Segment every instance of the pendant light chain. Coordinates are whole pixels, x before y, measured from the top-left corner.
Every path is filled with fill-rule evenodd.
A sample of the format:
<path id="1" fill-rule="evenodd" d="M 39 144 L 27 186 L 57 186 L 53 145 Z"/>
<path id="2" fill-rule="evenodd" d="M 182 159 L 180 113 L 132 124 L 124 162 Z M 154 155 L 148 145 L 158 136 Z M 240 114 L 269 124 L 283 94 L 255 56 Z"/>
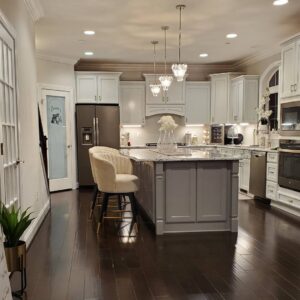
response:
<path id="1" fill-rule="evenodd" d="M 179 58 L 179 65 L 181 61 L 181 39 L 182 31 L 181 33 L 182 29 L 182 6 L 180 6 L 179 10 L 180 8 L 180 12 L 179 29 L 179 54 L 178 52 Z"/>
<path id="2" fill-rule="evenodd" d="M 165 76 L 167 72 L 166 71 L 167 70 L 166 63 L 167 58 L 166 51 L 166 45 L 167 41 L 166 43 L 166 38 L 167 32 L 166 34 L 167 30 L 167 27 L 164 28 L 165 38 L 164 44 L 165 50 L 164 55 L 165 61 Z"/>

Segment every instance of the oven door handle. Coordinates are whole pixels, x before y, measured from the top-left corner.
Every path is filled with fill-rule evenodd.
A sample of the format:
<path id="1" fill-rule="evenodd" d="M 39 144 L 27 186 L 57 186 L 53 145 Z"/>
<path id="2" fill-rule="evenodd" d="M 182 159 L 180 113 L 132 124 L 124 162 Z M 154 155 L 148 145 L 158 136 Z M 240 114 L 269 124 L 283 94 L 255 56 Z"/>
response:
<path id="1" fill-rule="evenodd" d="M 285 149 L 279 149 L 279 152 L 288 153 L 300 154 L 300 150 L 296 149 L 297 150 Z"/>

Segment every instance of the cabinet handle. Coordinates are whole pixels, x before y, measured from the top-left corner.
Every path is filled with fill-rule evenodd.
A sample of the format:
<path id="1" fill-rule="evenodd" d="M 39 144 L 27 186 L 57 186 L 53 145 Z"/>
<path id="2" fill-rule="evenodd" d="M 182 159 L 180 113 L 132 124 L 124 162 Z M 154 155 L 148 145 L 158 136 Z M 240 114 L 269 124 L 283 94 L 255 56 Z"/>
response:
<path id="1" fill-rule="evenodd" d="M 101 96 L 99 96 L 99 101 L 101 101 Z"/>
<path id="2" fill-rule="evenodd" d="M 297 89 L 297 84 L 295 84 L 294 86 L 294 90 L 296 93 Z"/>
<path id="3" fill-rule="evenodd" d="M 294 85 L 291 85 L 290 90 L 292 93 L 293 91 L 293 89 Z"/>
<path id="4" fill-rule="evenodd" d="M 95 94 L 95 101 L 97 101 L 97 96 Z"/>

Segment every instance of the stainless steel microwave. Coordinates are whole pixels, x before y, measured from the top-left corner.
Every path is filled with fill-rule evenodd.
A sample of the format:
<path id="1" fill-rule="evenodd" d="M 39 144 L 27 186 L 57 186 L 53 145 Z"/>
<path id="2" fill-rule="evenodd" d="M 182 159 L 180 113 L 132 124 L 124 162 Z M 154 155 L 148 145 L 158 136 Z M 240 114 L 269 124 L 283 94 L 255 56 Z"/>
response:
<path id="1" fill-rule="evenodd" d="M 290 136 L 296 136 L 300 135 L 300 101 L 295 101 L 291 102 L 283 103 L 281 105 L 281 118 L 280 131 L 281 135 Z"/>

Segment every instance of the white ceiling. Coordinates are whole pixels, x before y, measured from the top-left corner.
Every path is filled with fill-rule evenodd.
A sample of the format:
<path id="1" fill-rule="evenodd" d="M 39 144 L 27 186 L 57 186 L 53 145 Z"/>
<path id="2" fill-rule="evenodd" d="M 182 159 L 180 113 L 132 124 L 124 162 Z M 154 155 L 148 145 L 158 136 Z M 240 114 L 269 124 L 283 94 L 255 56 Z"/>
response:
<path id="1" fill-rule="evenodd" d="M 109 62 L 140 63 L 151 62 L 153 58 L 151 40 L 156 39 L 160 41 L 158 52 L 158 59 L 163 62 L 163 32 L 159 29 L 163 25 L 169 25 L 170 29 L 168 33 L 168 61 L 177 61 L 178 23 L 178 12 L 175 8 L 176 4 L 182 3 L 188 6 L 183 12 L 183 39 L 182 60 L 189 63 L 230 63 L 263 53 L 273 53 L 279 49 L 279 42 L 300 31 L 300 0 L 291 0 L 288 5 L 277 7 L 272 5 L 273 0 L 126 0 L 41 0 L 46 16 L 38 21 L 36 27 L 36 39 L 37 51 L 41 54 L 73 59 L 85 58 L 83 52 L 89 50 L 96 54 L 91 58 Z M 236 32 L 239 36 L 228 44 L 225 35 L 231 32 Z M 88 36 L 82 35 L 85 29 L 91 29 L 96 31 L 96 36 Z M 205 59 L 199 59 L 199 53 L 207 52 L 210 56 Z"/>

